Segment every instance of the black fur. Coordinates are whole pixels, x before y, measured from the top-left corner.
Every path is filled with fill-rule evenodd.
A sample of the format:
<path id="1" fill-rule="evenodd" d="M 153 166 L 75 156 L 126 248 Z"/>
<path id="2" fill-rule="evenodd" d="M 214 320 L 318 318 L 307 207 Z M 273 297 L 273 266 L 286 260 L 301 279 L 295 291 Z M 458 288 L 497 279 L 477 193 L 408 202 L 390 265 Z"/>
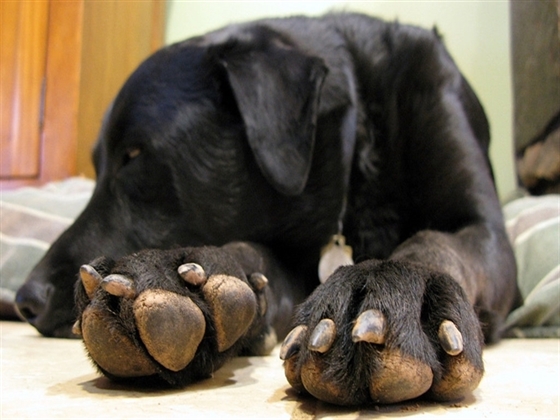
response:
<path id="1" fill-rule="evenodd" d="M 54 244 L 17 294 L 18 309 L 43 335 L 70 336 L 70 326 L 76 318 L 72 289 L 79 266 L 103 254 L 113 259 L 147 248 L 168 249 L 176 247 L 222 246 L 233 241 L 247 241 L 251 252 L 265 259 L 270 282 L 269 309 L 263 325 L 273 324 L 282 336 L 290 326 L 292 309 L 314 290 L 297 315 L 298 322 L 317 323 L 325 313 L 347 326 L 369 301 L 382 302 L 391 312 L 418 307 L 424 328 L 431 331 L 441 311 L 459 325 L 477 353 L 479 327 L 470 315 L 471 308 L 488 323 L 482 326 L 487 341 L 497 340 L 501 322 L 517 300 L 515 263 L 505 232 L 488 157 L 489 127 L 481 105 L 434 32 L 362 16 L 342 14 L 315 19 L 295 18 L 262 21 L 231 27 L 164 48 L 143 63 L 126 82 L 106 116 L 94 154 L 98 182 L 90 203 L 74 224 Z M 320 250 L 336 232 L 343 213 L 343 231 L 359 265 L 338 270 L 332 281 L 318 288 L 317 269 Z M 434 334 L 420 337 L 404 313 L 396 322 L 394 340 L 408 339 L 402 346 L 438 371 L 438 353 L 431 350 Z M 228 249 L 243 267 L 254 268 L 239 243 Z M 344 359 L 351 341 L 338 349 L 342 362 L 362 364 L 359 353 Z M 332 376 L 345 371 L 335 367 Z"/>

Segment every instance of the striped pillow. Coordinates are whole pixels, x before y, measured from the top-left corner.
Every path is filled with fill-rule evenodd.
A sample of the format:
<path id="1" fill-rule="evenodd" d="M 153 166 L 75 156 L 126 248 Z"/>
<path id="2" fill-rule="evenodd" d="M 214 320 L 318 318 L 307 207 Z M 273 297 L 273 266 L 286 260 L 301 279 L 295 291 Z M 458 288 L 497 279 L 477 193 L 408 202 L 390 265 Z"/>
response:
<path id="1" fill-rule="evenodd" d="M 0 197 L 0 317 L 13 317 L 11 307 L 17 290 L 23 283 L 35 264 L 39 261 L 51 244 L 73 221 L 85 207 L 93 191 L 94 181 L 83 178 L 71 178 L 64 181 L 51 183 L 39 188 L 28 187 L 9 191 L 2 191 Z"/>
<path id="2" fill-rule="evenodd" d="M 560 336 L 560 195 L 546 195 L 538 197 L 527 197 L 516 200 L 504 206 L 504 212 L 508 234 L 513 246 L 518 267 L 518 283 L 525 303 L 509 315 L 506 327 L 510 329 L 511 335 L 525 337 Z"/>

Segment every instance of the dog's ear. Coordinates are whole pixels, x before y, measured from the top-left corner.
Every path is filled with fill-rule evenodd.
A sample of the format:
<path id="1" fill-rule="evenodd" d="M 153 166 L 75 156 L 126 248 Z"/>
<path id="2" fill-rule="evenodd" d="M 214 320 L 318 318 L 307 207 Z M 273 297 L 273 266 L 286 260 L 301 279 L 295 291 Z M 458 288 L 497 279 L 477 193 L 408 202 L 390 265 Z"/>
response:
<path id="1" fill-rule="evenodd" d="M 295 195 L 301 193 L 306 185 L 311 165 L 315 139 L 315 132 L 320 92 L 327 70 L 322 60 L 305 53 L 272 31 L 261 27 L 261 31 L 241 40 L 230 41 L 213 49 L 218 51 L 219 63 L 224 66 L 232 92 L 246 127 L 248 140 L 260 168 L 267 179 L 277 190 L 287 195 Z"/>

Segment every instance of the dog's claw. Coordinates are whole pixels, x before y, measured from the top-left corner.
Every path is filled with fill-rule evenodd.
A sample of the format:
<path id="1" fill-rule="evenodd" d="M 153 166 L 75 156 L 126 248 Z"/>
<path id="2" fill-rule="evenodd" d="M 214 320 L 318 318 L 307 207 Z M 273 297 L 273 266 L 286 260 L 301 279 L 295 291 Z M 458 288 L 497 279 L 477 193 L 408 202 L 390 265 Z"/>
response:
<path id="1" fill-rule="evenodd" d="M 283 342 L 280 351 L 280 360 L 286 360 L 290 358 L 299 352 L 302 343 L 305 335 L 307 331 L 307 326 L 303 325 L 299 325 L 292 330 L 286 337 Z"/>
<path id="2" fill-rule="evenodd" d="M 256 272 L 249 276 L 249 281 L 251 285 L 255 291 L 262 291 L 268 284 L 268 279 L 262 273 Z"/>
<path id="3" fill-rule="evenodd" d="M 463 350 L 463 340 L 462 335 L 453 322 L 449 320 L 444 320 L 440 325 L 438 332 L 438 337 L 441 345 L 446 353 L 452 356 L 456 356 L 460 354 Z"/>
<path id="4" fill-rule="evenodd" d="M 257 306 L 257 302 L 254 293 L 248 285 L 237 278 L 225 275 L 214 275 L 209 278 L 202 288 L 202 292 L 207 302 L 213 313 L 216 333 L 216 338 L 219 352 L 222 352 L 230 348 L 249 328 L 256 314 Z"/>
<path id="5" fill-rule="evenodd" d="M 309 350 L 321 353 L 327 352 L 331 347 L 336 337 L 336 328 L 335 323 L 331 319 L 325 318 L 320 321 L 314 329 L 309 339 L 308 348 Z"/>
<path id="6" fill-rule="evenodd" d="M 299 353 L 301 351 L 304 340 L 307 333 L 307 326 L 303 325 L 299 325 L 292 330 L 286 337 L 283 342 L 280 351 L 280 359 L 284 360 L 284 370 L 286 378 L 292 387 L 299 392 L 304 392 L 305 388 L 301 379 L 301 371 L 298 365 Z"/>
<path id="7" fill-rule="evenodd" d="M 136 291 L 134 286 L 131 280 L 123 275 L 117 274 L 112 274 L 102 279 L 101 286 L 105 291 L 114 296 L 127 298 L 131 299 L 136 297 Z"/>
<path id="8" fill-rule="evenodd" d="M 264 316 L 267 310 L 268 305 L 266 297 L 264 291 L 268 284 L 268 279 L 262 273 L 256 272 L 251 274 L 248 279 L 251 286 L 256 293 L 258 302 L 260 316 Z"/>
<path id="9" fill-rule="evenodd" d="M 95 292 L 103 280 L 101 276 L 91 265 L 85 264 L 80 267 L 79 274 L 82 284 L 84 288 L 89 299 L 91 300 Z"/>
<path id="10" fill-rule="evenodd" d="M 181 265 L 178 269 L 178 272 L 182 279 L 188 283 L 194 286 L 202 286 L 207 280 L 207 276 L 204 269 L 198 264 L 194 263 L 189 263 Z"/>
<path id="11" fill-rule="evenodd" d="M 371 309 L 363 312 L 357 319 L 352 331 L 352 338 L 353 342 L 366 342 L 380 345 L 385 343 L 386 325 L 386 318 L 379 310 Z"/>
<path id="12" fill-rule="evenodd" d="M 78 319 L 73 325 L 71 330 L 74 335 L 78 336 L 82 336 L 81 323 L 80 319 L 79 321 Z"/>

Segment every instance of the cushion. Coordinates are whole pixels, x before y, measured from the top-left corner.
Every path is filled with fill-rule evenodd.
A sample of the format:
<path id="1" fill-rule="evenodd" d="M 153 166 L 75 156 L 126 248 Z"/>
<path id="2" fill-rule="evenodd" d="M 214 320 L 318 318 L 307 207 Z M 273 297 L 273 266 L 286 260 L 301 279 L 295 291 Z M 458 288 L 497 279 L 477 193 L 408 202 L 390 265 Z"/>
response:
<path id="1" fill-rule="evenodd" d="M 503 209 L 509 238 L 513 246 L 518 267 L 518 284 L 525 303 L 512 312 L 507 318 L 506 327 L 510 329 L 510 336 L 529 337 L 560 337 L 560 195 L 552 194 L 538 197 L 526 197 L 515 200 L 505 205 Z"/>
<path id="2" fill-rule="evenodd" d="M 10 318 L 14 316 L 13 305 L 15 294 L 37 262 L 41 259 L 51 244 L 73 221 L 81 212 L 89 201 L 95 184 L 92 180 L 75 177 L 63 181 L 50 183 L 40 188 L 26 187 L 14 190 L 2 191 L 0 195 L 0 245 L 1 249 L 0 268 L 0 318 Z"/>

